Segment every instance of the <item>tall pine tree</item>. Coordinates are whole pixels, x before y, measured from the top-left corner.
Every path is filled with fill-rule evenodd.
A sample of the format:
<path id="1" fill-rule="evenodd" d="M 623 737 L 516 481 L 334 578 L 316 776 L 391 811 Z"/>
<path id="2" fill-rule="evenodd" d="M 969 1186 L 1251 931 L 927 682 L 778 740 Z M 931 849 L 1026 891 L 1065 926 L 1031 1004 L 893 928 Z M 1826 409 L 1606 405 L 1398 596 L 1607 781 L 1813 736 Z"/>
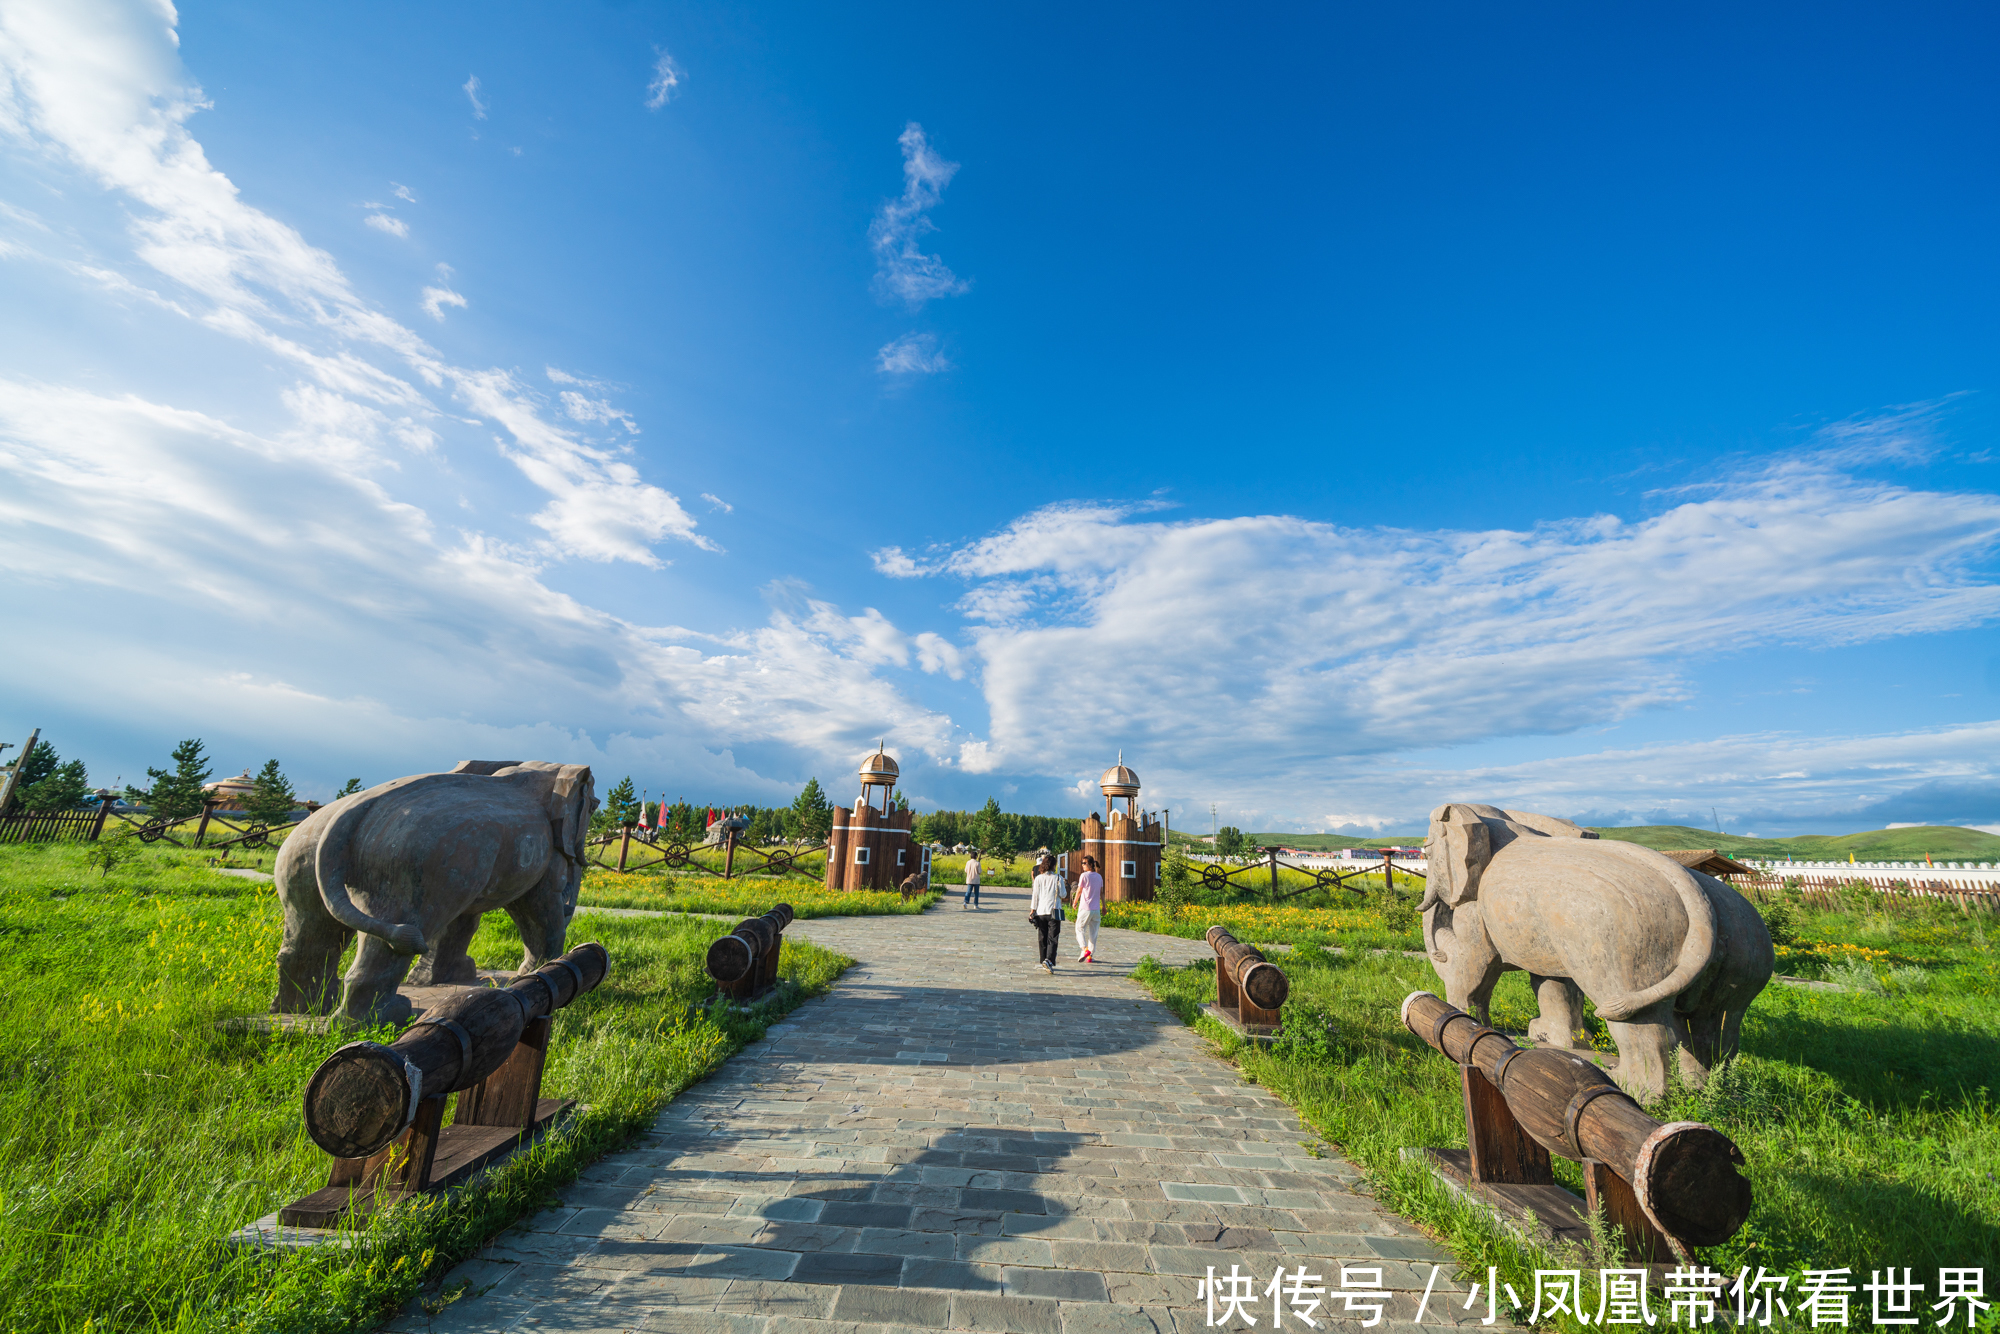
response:
<path id="1" fill-rule="evenodd" d="M 202 741 L 196 738 L 185 740 L 175 747 L 171 755 L 174 767 L 169 770 L 148 768 L 146 776 L 153 782 L 149 790 L 128 789 L 128 796 L 148 804 L 154 817 L 181 819 L 201 812 L 204 799 L 203 785 L 212 775 Z"/>
<path id="2" fill-rule="evenodd" d="M 298 803 L 295 790 L 280 770 L 278 761 L 274 758 L 268 761 L 255 778 L 252 791 L 242 799 L 243 808 L 253 820 L 268 825 L 277 825 L 287 822 Z"/>
<path id="3" fill-rule="evenodd" d="M 636 790 L 631 777 L 627 774 L 607 794 L 603 804 L 603 812 L 608 818 L 608 822 L 616 827 L 637 823 L 639 808 Z"/>
<path id="4" fill-rule="evenodd" d="M 817 778 L 812 777 L 790 807 L 787 820 L 788 830 L 794 838 L 807 843 L 818 844 L 827 841 L 832 825 L 831 805 L 826 799 Z"/>

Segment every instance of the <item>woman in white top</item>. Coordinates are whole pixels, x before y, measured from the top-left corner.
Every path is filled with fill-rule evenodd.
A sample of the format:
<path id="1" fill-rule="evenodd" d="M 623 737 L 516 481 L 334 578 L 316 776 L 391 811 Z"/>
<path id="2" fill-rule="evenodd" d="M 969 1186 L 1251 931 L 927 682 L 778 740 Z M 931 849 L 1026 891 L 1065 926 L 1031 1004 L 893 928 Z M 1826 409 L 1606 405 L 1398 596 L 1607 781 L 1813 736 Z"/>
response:
<path id="1" fill-rule="evenodd" d="M 1037 864 L 1031 890 L 1030 922 L 1037 928 L 1040 966 L 1052 975 L 1055 970 L 1055 960 L 1060 941 L 1062 881 L 1056 873 L 1053 857 L 1044 856 Z"/>
<path id="2" fill-rule="evenodd" d="M 1094 963 L 1094 951 L 1101 915 L 1103 881 L 1096 857 L 1084 857 L 1085 870 L 1077 880 L 1075 904 L 1076 919 L 1075 932 L 1080 951 L 1078 962 Z"/>

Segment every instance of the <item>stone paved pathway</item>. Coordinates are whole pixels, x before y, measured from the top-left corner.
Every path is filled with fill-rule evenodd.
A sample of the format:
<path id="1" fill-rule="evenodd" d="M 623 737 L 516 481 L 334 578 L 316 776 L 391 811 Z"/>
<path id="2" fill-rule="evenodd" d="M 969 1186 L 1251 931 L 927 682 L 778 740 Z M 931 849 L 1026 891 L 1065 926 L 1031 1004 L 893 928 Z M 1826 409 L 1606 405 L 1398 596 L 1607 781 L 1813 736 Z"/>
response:
<path id="1" fill-rule="evenodd" d="M 1206 1327 L 1199 1277 L 1239 1264 L 1261 1293 L 1275 1267 L 1303 1265 L 1337 1289 L 1341 1265 L 1379 1267 L 1391 1298 L 1382 1328 L 1406 1327 L 1442 1252 L 1351 1186 L 1358 1175 L 1265 1090 L 1248 1084 L 1126 975 L 1144 952 L 1174 963 L 1209 954 L 1204 943 L 1106 930 L 1095 967 L 1064 963 L 1053 978 L 1036 969 L 1024 890 L 987 890 L 983 910 L 963 912 L 955 896 L 922 916 L 811 920 L 789 930 L 858 960 L 828 997 L 810 1002 L 665 1109 L 649 1137 L 593 1166 L 552 1208 L 512 1229 L 450 1277 L 487 1290 L 430 1320 L 415 1312 L 391 1324 L 392 1331 L 613 1330 L 731 1334 L 866 1334 L 945 1329 L 1041 1334 L 1188 1334 Z M 1423 1324 L 1470 1323 L 1446 1261 Z M 1321 1307 L 1318 1327 L 1352 1330 L 1366 1315 Z M 1271 1300 L 1260 1296 L 1258 1329 L 1268 1330 Z"/>

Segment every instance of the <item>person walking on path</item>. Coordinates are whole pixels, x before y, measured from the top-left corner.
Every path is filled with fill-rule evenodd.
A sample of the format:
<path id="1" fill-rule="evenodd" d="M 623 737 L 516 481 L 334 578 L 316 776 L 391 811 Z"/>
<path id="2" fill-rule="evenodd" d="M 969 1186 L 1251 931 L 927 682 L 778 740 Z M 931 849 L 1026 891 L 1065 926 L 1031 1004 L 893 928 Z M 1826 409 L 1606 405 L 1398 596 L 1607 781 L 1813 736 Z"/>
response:
<path id="1" fill-rule="evenodd" d="M 1030 920 L 1038 932 L 1039 965 L 1053 975 L 1060 940 L 1062 880 L 1055 872 L 1054 858 L 1045 856 L 1037 862 L 1031 890 Z"/>
<path id="2" fill-rule="evenodd" d="M 1074 907 L 1076 912 L 1075 934 L 1080 951 L 1078 962 L 1083 963 L 1094 963 L 1094 949 L 1100 924 L 1103 881 L 1096 858 L 1087 856 L 1084 860 L 1085 869 L 1076 884 Z"/>
<path id="3" fill-rule="evenodd" d="M 978 851 L 974 849 L 968 857 L 964 867 L 965 883 L 965 891 L 962 909 L 970 909 L 979 906 L 980 879 L 982 872 Z"/>

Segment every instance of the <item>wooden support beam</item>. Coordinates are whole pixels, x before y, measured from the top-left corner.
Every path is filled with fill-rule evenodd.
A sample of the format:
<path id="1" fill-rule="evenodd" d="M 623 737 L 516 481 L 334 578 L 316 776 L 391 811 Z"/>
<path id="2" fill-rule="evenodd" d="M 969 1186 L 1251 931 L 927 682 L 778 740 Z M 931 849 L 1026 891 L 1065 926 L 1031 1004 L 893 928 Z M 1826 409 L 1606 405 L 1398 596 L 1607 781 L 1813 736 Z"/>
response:
<path id="1" fill-rule="evenodd" d="M 1601 1207 L 1616 1236 L 1621 1236 L 1627 1256 L 1643 1263 L 1674 1263 L 1681 1258 L 1666 1236 L 1647 1218 L 1632 1187 L 1608 1163 L 1586 1158 L 1582 1163 L 1586 1191 L 1585 1202 L 1587 1210 L 1594 1213 Z"/>
<path id="2" fill-rule="evenodd" d="M 1526 1133 L 1509 1108 L 1502 1092 L 1474 1065 L 1461 1064 L 1463 1102 L 1467 1128 L 1470 1176 L 1479 1183 L 1554 1185 L 1550 1153 Z"/>

